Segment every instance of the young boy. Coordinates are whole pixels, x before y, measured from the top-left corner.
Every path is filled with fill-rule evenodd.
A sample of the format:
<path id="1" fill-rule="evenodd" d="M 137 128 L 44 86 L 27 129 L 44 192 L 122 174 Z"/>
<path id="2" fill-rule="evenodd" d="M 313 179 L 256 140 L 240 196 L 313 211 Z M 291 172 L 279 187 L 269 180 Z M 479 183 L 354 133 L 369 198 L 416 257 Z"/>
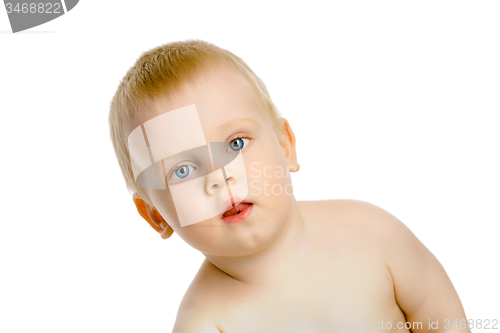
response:
<path id="1" fill-rule="evenodd" d="M 295 149 L 295 136 L 288 122 L 279 115 L 263 83 L 240 58 L 227 51 L 202 41 L 186 41 L 167 44 L 144 53 L 123 79 L 113 99 L 109 118 L 112 141 L 128 188 L 134 192 L 134 202 L 141 216 L 166 240 L 174 231 L 189 244 L 203 253 L 206 258 L 185 295 L 179 309 L 174 332 L 275 332 L 336 330 L 438 332 L 470 332 L 460 300 L 442 266 L 406 226 L 391 214 L 374 205 L 357 200 L 295 201 L 289 173 L 300 170 Z M 321 180 L 321 172 L 311 170 L 315 180 Z"/>

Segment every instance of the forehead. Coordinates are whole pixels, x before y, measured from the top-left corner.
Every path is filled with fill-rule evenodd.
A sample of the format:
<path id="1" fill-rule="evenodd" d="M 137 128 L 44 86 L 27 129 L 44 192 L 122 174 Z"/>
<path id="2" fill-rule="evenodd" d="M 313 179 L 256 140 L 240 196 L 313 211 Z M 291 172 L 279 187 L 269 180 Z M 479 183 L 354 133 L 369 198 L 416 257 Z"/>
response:
<path id="1" fill-rule="evenodd" d="M 256 101 L 255 95 L 250 84 L 243 76 L 232 69 L 218 67 L 205 70 L 197 75 L 191 80 L 183 83 L 183 85 L 172 91 L 171 96 L 163 95 L 155 99 L 150 105 L 141 121 L 142 123 L 165 113 L 185 107 L 189 105 L 195 105 L 202 128 L 206 135 L 211 136 L 220 125 L 229 121 L 239 118 L 253 119 L 256 123 L 263 123 L 265 119 L 263 112 Z M 136 123 L 135 126 L 141 125 Z"/>

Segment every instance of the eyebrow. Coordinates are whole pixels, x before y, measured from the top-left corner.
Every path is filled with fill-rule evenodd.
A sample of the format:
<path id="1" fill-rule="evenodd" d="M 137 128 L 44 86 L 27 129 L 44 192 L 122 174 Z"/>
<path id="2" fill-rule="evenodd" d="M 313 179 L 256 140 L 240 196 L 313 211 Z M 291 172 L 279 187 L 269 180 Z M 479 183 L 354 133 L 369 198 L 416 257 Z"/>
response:
<path id="1" fill-rule="evenodd" d="M 234 126 L 234 125 L 244 123 L 254 125 L 258 125 L 258 123 L 254 120 L 250 118 L 238 118 L 231 120 L 218 127 L 219 132 L 220 131 L 224 131 Z"/>

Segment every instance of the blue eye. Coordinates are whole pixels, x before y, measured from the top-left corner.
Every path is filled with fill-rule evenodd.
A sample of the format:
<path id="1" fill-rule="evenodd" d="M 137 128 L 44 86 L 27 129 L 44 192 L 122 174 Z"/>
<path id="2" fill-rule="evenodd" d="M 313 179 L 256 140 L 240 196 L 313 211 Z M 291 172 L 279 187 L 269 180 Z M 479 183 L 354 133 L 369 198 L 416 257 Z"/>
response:
<path id="1" fill-rule="evenodd" d="M 233 140 L 229 143 L 229 147 L 234 151 L 238 151 L 244 148 L 248 141 L 248 139 L 244 138 L 238 138 Z"/>
<path id="2" fill-rule="evenodd" d="M 172 179 L 177 180 L 183 179 L 190 175 L 195 169 L 194 167 L 187 165 L 183 165 L 176 169 L 172 175 Z"/>

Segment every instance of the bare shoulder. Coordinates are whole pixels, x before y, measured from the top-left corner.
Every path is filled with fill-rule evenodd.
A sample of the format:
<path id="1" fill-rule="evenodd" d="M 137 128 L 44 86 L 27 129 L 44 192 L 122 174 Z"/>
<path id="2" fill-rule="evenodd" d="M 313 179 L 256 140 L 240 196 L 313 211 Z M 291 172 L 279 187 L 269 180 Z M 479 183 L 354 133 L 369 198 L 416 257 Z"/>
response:
<path id="1" fill-rule="evenodd" d="M 422 322 L 431 318 L 443 321 L 457 322 L 466 321 L 466 317 L 459 298 L 445 270 L 437 259 L 403 222 L 386 210 L 373 204 L 357 200 L 328 200 L 315 202 L 301 202 L 300 207 L 305 219 L 308 218 L 311 226 L 317 225 L 321 227 L 315 230 L 329 230 L 330 232 L 320 232 L 316 234 L 326 238 L 335 237 L 336 233 L 341 235 L 334 240 L 341 242 L 345 247 L 354 244 L 367 250 L 383 260 L 392 277 L 396 301 L 398 305 L 404 313 L 408 322 Z M 470 331 L 466 329 L 465 333 Z"/>
<path id="2" fill-rule="evenodd" d="M 414 270 L 421 271 L 428 270 L 431 266 L 438 270 L 440 265 L 432 254 L 404 223 L 385 209 L 365 201 L 341 199 L 342 200 L 333 200 L 302 202 L 299 206 L 304 215 L 308 218 L 312 230 L 317 230 L 316 234 L 326 238 L 333 238 L 338 242 L 347 242 L 374 253 L 384 261 L 395 278 L 397 285 L 403 279 L 408 280 L 407 262 L 411 262 Z"/>
<path id="3" fill-rule="evenodd" d="M 214 322 L 211 319 L 207 318 L 201 314 L 197 313 L 192 315 L 187 315 L 180 318 L 178 317 L 172 332 L 175 333 L 221 333 L 221 332 Z"/>
<path id="4" fill-rule="evenodd" d="M 312 228 L 318 228 L 322 230 L 329 230 L 342 231 L 346 233 L 355 235 L 357 239 L 361 239 L 383 246 L 387 241 L 403 238 L 403 242 L 414 237 L 410 230 L 395 216 L 386 210 L 369 202 L 359 200 L 347 199 L 337 199 L 333 200 L 309 201 L 302 201 L 298 203 L 304 219 L 308 220 Z"/>
<path id="5" fill-rule="evenodd" d="M 331 200 L 305 201 L 298 202 L 301 210 L 305 217 L 316 221 L 329 223 L 328 222 L 360 223 L 365 222 L 370 223 L 366 220 L 382 222 L 379 219 L 396 219 L 393 215 L 381 208 L 365 201 L 350 199 L 333 199 Z"/>
<path id="6" fill-rule="evenodd" d="M 185 294 L 179 307 L 173 332 L 198 333 L 198 332 L 209 333 L 219 333 L 221 332 L 216 323 L 221 321 L 221 296 L 223 292 L 221 289 L 229 280 L 207 260 L 205 260 L 199 270 Z"/>

